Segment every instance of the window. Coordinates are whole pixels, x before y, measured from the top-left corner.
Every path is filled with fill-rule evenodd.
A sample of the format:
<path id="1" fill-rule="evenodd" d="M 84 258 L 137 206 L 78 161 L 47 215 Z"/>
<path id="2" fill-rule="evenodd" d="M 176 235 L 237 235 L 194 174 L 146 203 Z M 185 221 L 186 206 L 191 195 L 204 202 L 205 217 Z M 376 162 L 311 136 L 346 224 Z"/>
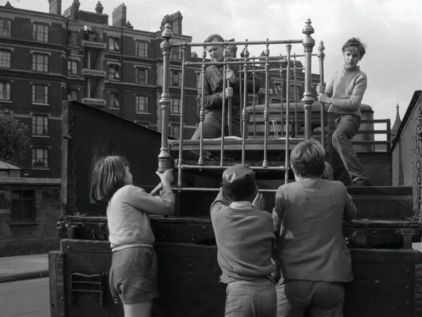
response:
<path id="1" fill-rule="evenodd" d="M 36 84 L 37 85 L 33 85 L 32 92 L 32 101 L 33 103 L 44 104 L 48 104 L 48 86 L 44 85 L 40 85 Z"/>
<path id="2" fill-rule="evenodd" d="M 116 38 L 109 38 L 108 40 L 109 46 L 109 50 L 114 51 L 119 51 L 120 49 L 119 44 L 119 40 Z"/>
<path id="3" fill-rule="evenodd" d="M 170 111 L 171 114 L 174 114 L 179 115 L 180 113 L 180 106 L 181 102 L 180 99 L 175 98 L 171 98 Z"/>
<path id="4" fill-rule="evenodd" d="M 36 214 L 35 203 L 35 192 L 32 190 L 13 190 L 11 196 L 11 218 L 13 222 L 29 222 L 27 221 L 34 222 Z"/>
<path id="5" fill-rule="evenodd" d="M 136 113 L 148 113 L 148 97 L 146 96 L 136 96 Z"/>
<path id="6" fill-rule="evenodd" d="M 68 74 L 71 75 L 77 75 L 78 73 L 78 61 L 74 60 L 68 60 L 67 62 L 67 66 Z"/>
<path id="7" fill-rule="evenodd" d="M 48 72 L 48 55 L 43 54 L 39 54 L 35 53 L 34 55 L 33 53 L 32 66 L 33 71 L 44 72 Z"/>
<path id="8" fill-rule="evenodd" d="M 118 95 L 118 93 L 109 93 L 108 100 L 108 106 L 111 108 L 120 108 L 119 100 Z"/>
<path id="9" fill-rule="evenodd" d="M 300 101 L 301 99 L 301 86 L 299 85 L 292 85 L 290 88 L 290 96 L 291 100 L 295 100 Z"/>
<path id="10" fill-rule="evenodd" d="M 10 101 L 10 91 L 11 87 L 10 82 L 0 82 L 0 100 L 3 101 Z"/>
<path id="11" fill-rule="evenodd" d="M 136 82 L 139 84 L 144 84 L 144 85 L 148 84 L 148 69 L 144 68 L 136 68 Z"/>
<path id="12" fill-rule="evenodd" d="M 33 148 L 32 151 L 32 167 L 35 168 L 48 168 L 48 150 L 43 148 Z"/>
<path id="13" fill-rule="evenodd" d="M 174 59 L 182 59 L 182 48 L 180 47 L 173 47 L 171 50 L 171 58 Z"/>
<path id="14" fill-rule="evenodd" d="M 8 51 L 1 51 L 0 49 L 0 67 L 6 68 L 10 68 L 11 62 L 11 53 Z"/>
<path id="15" fill-rule="evenodd" d="M 0 18 L 0 36 L 2 37 L 6 37 L 10 38 L 11 36 L 11 20 L 2 18 Z"/>
<path id="16" fill-rule="evenodd" d="M 108 67 L 109 71 L 108 76 L 109 79 L 114 80 L 120 80 L 120 65 L 116 64 L 109 64 Z"/>
<path id="17" fill-rule="evenodd" d="M 176 86 L 180 86 L 182 81 L 182 75 L 181 71 L 171 70 L 170 73 L 170 85 Z"/>
<path id="18" fill-rule="evenodd" d="M 135 52 L 136 56 L 143 57 L 147 57 L 148 55 L 148 42 L 142 41 L 136 41 L 135 48 Z"/>
<path id="19" fill-rule="evenodd" d="M 179 137 L 180 130 L 179 125 L 170 125 L 170 137 L 175 138 L 173 139 L 178 139 Z"/>
<path id="20" fill-rule="evenodd" d="M 48 42 L 48 25 L 45 24 L 35 23 L 33 25 L 33 38 L 35 41 L 42 42 Z"/>
<path id="21" fill-rule="evenodd" d="M 68 94 L 68 100 L 79 100 L 79 95 L 78 90 L 72 89 L 74 90 L 70 90 Z"/>
<path id="22" fill-rule="evenodd" d="M 69 31 L 68 36 L 68 44 L 74 46 L 78 46 L 78 32 L 73 31 Z"/>
<path id="23" fill-rule="evenodd" d="M 34 115 L 32 118 L 32 135 L 44 135 L 42 136 L 48 135 L 48 116 L 46 115 Z"/>

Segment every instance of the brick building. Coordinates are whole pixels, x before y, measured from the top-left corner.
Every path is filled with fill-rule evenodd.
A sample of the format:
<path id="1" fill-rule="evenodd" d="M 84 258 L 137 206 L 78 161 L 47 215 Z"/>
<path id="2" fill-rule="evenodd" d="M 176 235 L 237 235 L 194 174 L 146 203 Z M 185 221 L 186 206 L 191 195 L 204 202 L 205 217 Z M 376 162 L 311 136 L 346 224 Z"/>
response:
<path id="1" fill-rule="evenodd" d="M 42 178 L 14 177 L 6 177 L 0 176 L 0 256 L 14 255 L 46 252 L 58 248 L 59 242 L 57 235 L 57 221 L 59 220 L 60 200 L 60 179 Z"/>
<path id="2" fill-rule="evenodd" d="M 103 14 L 103 6 L 99 2 L 93 12 L 79 10 L 79 0 L 74 0 L 71 6 L 62 13 L 61 0 L 49 0 L 50 8 L 48 13 L 26 10 L 12 7 L 9 2 L 0 8 L 0 110 L 9 109 L 16 118 L 27 124 L 32 132 L 31 139 L 31 151 L 23 160 L 22 175 L 32 177 L 60 177 L 61 109 L 63 100 L 75 99 L 111 112 L 130 120 L 154 129 L 159 125 L 159 101 L 161 93 L 162 72 L 161 31 L 153 32 L 135 30 L 126 18 L 126 6 L 122 4 L 114 9 L 110 26 L 108 15 Z M 171 54 L 171 108 L 169 131 L 170 136 L 177 136 L 180 107 L 181 52 L 174 50 Z M 171 22 L 173 29 L 173 42 L 191 42 L 191 37 L 182 34 L 182 15 L 178 12 L 164 17 L 161 24 Z M 196 93 L 195 71 L 191 69 L 186 72 L 186 103 L 193 104 Z M 187 129 L 193 129 L 197 114 L 195 109 L 186 109 Z"/>

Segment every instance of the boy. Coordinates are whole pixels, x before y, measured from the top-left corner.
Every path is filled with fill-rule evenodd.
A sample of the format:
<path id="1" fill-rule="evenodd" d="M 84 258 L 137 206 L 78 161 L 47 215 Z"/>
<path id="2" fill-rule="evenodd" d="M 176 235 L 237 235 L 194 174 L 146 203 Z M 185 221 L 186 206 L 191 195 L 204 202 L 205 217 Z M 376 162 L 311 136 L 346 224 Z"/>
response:
<path id="1" fill-rule="evenodd" d="M 227 284 L 225 316 L 238 317 L 276 317 L 276 295 L 274 285 L 271 279 L 273 268 L 271 260 L 274 238 L 271 214 L 255 207 L 253 203 L 259 197 L 254 173 L 250 168 L 244 165 L 237 165 L 224 170 L 222 177 L 222 186 L 216 198 L 211 206 L 211 218 L 218 249 L 218 262 L 222 272 L 220 281 Z"/>
<path id="2" fill-rule="evenodd" d="M 303 141 L 294 147 L 289 157 L 296 181 L 280 186 L 276 192 L 275 207 L 273 212 L 274 230 L 279 240 L 277 244 L 278 261 L 283 279 L 277 284 L 277 316 L 304 316 L 306 310 L 312 316 L 342 316 L 342 309 L 344 298 L 344 292 L 343 283 L 350 282 L 353 278 L 351 268 L 351 258 L 342 233 L 342 221 L 354 218 L 356 209 L 346 188 L 341 182 L 322 179 L 325 155 L 324 150 L 316 140 Z"/>
<path id="3" fill-rule="evenodd" d="M 359 129 L 361 113 L 360 108 L 363 96 L 367 87 L 367 75 L 359 69 L 358 63 L 363 57 L 366 51 L 364 45 L 356 38 L 351 38 L 344 44 L 342 48 L 344 60 L 344 67 L 336 73 L 334 77 L 327 85 L 325 94 L 319 94 L 318 100 L 323 103 L 329 104 L 328 113 L 328 135 L 332 135 L 328 145 L 330 160 L 335 172 L 334 178 L 342 181 L 346 185 L 365 186 L 369 185 L 362 166 L 352 145 L 351 140 Z"/>
<path id="4" fill-rule="evenodd" d="M 240 98 L 240 84 L 243 89 L 243 81 L 241 82 L 235 72 L 236 70 L 234 65 L 229 66 L 226 73 L 226 78 L 227 82 L 225 91 L 223 92 L 223 65 L 211 65 L 206 68 L 204 75 L 204 86 L 202 83 L 202 76 L 197 84 L 198 88 L 197 101 L 198 107 L 201 107 L 202 91 L 204 96 L 203 104 L 204 102 L 205 115 L 203 125 L 203 138 L 216 138 L 221 137 L 222 115 L 222 105 L 224 100 L 226 109 L 225 118 L 227 121 L 229 99 L 231 100 L 232 108 L 232 118 L 231 123 L 233 136 L 241 136 L 241 127 L 240 120 L 242 104 Z M 224 62 L 224 46 L 212 44 L 218 42 L 225 42 L 221 35 L 215 34 L 211 34 L 205 41 L 207 44 L 207 50 L 212 62 Z M 226 49 L 227 61 L 236 57 L 237 47 L 233 44 L 228 44 Z M 248 93 L 253 91 L 253 80 L 248 75 L 247 86 Z M 198 127 L 191 138 L 192 140 L 196 140 L 200 138 L 200 127 Z M 229 134 L 227 123 L 225 123 L 225 135 Z M 260 88 L 256 85 L 256 91 Z M 234 40 L 229 40 L 229 43 Z"/>

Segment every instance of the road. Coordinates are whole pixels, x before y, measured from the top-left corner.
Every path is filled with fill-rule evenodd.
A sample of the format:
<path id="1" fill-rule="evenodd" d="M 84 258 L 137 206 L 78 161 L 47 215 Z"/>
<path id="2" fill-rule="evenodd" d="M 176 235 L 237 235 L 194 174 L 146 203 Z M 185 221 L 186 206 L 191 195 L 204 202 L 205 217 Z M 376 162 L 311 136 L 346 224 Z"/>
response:
<path id="1" fill-rule="evenodd" d="M 26 280 L 4 283 L 0 283 L 0 317 L 50 317 L 49 281 L 48 277 L 36 279 Z"/>

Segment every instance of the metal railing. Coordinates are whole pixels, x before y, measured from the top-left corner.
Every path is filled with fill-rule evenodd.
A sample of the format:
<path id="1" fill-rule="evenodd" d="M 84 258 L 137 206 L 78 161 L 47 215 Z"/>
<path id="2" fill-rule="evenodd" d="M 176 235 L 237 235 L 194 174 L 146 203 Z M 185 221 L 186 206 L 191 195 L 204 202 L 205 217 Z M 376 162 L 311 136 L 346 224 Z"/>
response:
<path id="1" fill-rule="evenodd" d="M 318 87 L 318 92 L 324 92 L 324 48 L 322 41 L 318 48 L 319 54 L 311 54 L 316 41 L 310 36 L 315 32 L 308 18 L 303 29 L 304 38 L 296 40 L 278 40 L 225 42 L 212 42 L 212 46 L 222 46 L 226 51 L 229 45 L 243 46 L 241 58 L 228 60 L 226 53 L 223 62 L 210 61 L 206 59 L 206 50 L 208 43 L 171 43 L 172 33 L 170 24 L 166 24 L 163 31 L 161 47 L 163 59 L 163 86 L 160 101 L 161 131 L 162 135 L 160 152 L 158 156 L 158 170 L 162 171 L 173 166 L 169 148 L 168 131 L 170 101 L 169 88 L 170 64 L 170 53 L 172 48 L 182 49 L 182 71 L 178 150 L 178 158 L 177 162 L 178 176 L 177 185 L 182 186 L 182 169 L 220 169 L 226 167 L 225 160 L 226 144 L 240 143 L 241 157 L 241 163 L 245 163 L 247 147 L 252 140 L 248 139 L 247 129 L 249 124 L 255 126 L 256 122 L 248 123 L 250 116 L 248 109 L 248 78 L 252 77 L 255 86 L 255 76 L 259 74 L 263 75 L 265 101 L 263 110 L 264 130 L 264 135 L 262 139 L 262 159 L 261 166 L 252 166 L 253 169 L 272 169 L 284 171 L 286 183 L 288 176 L 291 132 L 290 122 L 293 121 L 293 129 L 297 135 L 298 123 L 297 99 L 295 99 L 294 118 L 290 112 L 291 98 L 290 94 L 291 78 L 296 84 L 298 71 L 304 76 L 304 91 L 302 100 L 303 106 L 303 121 L 304 135 L 302 139 L 306 140 L 312 138 L 311 112 L 314 101 L 314 93 L 312 89 L 312 57 L 317 56 L 319 60 L 320 70 L 320 83 Z M 202 80 L 202 95 L 200 99 L 199 126 L 199 140 L 195 141 L 198 149 L 198 159 L 197 164 L 186 164 L 183 160 L 184 144 L 194 142 L 184 140 L 185 98 L 185 87 L 186 67 L 200 67 L 201 78 L 205 78 L 206 67 L 216 65 L 223 68 L 223 93 L 227 86 L 226 69 L 230 66 L 236 65 L 240 68 L 236 76 L 239 76 L 241 137 L 233 141 L 226 136 L 226 123 L 230 136 L 232 131 L 232 106 L 229 101 L 222 97 L 221 122 L 221 137 L 217 140 L 211 140 L 219 143 L 219 162 L 218 166 L 206 164 L 204 147 L 210 142 L 203 137 L 203 131 L 205 114 L 204 99 L 204 80 Z M 278 139 L 282 141 L 285 160 L 283 166 L 269 166 L 268 155 L 271 129 L 276 129 L 274 121 L 272 127 L 269 117 L 270 99 L 269 76 L 278 70 L 280 78 L 280 125 L 282 133 Z M 191 47 L 203 47 L 203 52 L 201 62 L 187 61 L 186 55 Z M 251 46 L 265 46 L 263 53 L 258 57 L 249 57 L 249 50 Z M 285 53 L 278 56 L 270 56 L 270 47 L 276 46 L 285 45 Z M 304 54 L 292 54 L 292 45 L 302 45 Z M 321 105 L 321 128 L 324 132 L 324 107 Z M 296 60 L 303 58 L 303 67 L 296 67 Z M 325 133 L 320 133 L 321 143 L 325 144 Z M 252 104 L 253 113 L 256 102 L 254 96 Z M 285 81 L 284 94 L 282 85 Z"/>

